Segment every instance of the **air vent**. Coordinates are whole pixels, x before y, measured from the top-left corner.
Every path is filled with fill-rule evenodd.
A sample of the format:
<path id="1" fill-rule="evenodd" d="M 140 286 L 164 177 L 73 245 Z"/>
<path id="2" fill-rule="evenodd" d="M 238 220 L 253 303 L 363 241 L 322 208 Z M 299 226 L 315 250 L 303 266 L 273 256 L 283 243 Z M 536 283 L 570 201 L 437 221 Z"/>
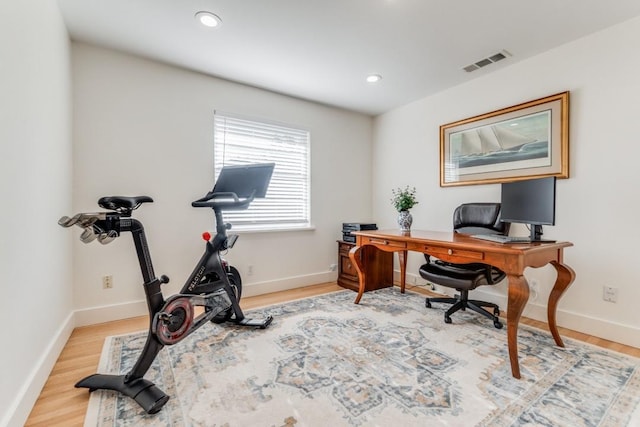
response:
<path id="1" fill-rule="evenodd" d="M 490 57 L 489 58 L 490 61 L 495 62 L 499 61 L 506 58 L 506 56 L 502 53 L 498 53 Z"/>
<path id="2" fill-rule="evenodd" d="M 471 72 L 491 64 L 502 60 L 508 57 L 513 56 L 507 51 L 502 49 L 502 51 L 480 60 L 472 64 L 463 67 L 463 70 L 467 72 Z"/>

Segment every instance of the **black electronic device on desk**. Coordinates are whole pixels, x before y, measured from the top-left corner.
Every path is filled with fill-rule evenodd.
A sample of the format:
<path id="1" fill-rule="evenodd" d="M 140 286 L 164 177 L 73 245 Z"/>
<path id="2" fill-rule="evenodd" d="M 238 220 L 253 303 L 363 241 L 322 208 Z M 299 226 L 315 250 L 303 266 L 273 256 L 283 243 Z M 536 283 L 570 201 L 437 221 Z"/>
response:
<path id="1" fill-rule="evenodd" d="M 501 234 L 475 234 L 470 237 L 482 240 L 498 243 L 504 244 L 509 243 L 527 243 L 531 242 L 530 237 L 514 236 L 509 236 Z"/>
<path id="2" fill-rule="evenodd" d="M 353 231 L 374 230 L 378 229 L 376 223 L 364 223 L 348 222 L 343 224 L 342 232 L 343 236 L 343 241 L 350 243 L 356 243 L 356 236 L 352 234 Z"/>
<path id="3" fill-rule="evenodd" d="M 541 178 L 503 183 L 501 191 L 501 222 L 526 224 L 530 230 L 529 242 L 553 242 L 553 241 L 540 239 L 543 233 L 541 225 L 555 225 L 556 177 Z M 513 241 L 500 243 L 515 243 Z"/>

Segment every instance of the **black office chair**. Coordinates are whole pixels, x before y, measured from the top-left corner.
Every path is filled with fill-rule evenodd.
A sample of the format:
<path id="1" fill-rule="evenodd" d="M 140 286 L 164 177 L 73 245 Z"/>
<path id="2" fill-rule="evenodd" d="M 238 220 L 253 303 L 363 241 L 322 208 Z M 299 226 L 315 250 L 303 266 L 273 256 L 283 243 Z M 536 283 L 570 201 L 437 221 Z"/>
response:
<path id="1" fill-rule="evenodd" d="M 451 323 L 451 316 L 454 312 L 468 308 L 493 320 L 494 326 L 499 329 L 503 327 L 499 317 L 500 311 L 498 305 L 488 302 L 468 299 L 469 291 L 481 286 L 496 284 L 505 278 L 505 273 L 498 269 L 489 265 L 480 263 L 458 264 L 449 263 L 439 260 L 432 260 L 430 256 L 425 254 L 427 263 L 421 266 L 419 270 L 419 275 L 431 283 L 456 289 L 461 294 L 453 298 L 426 298 L 425 306 L 431 309 L 431 303 L 437 302 L 454 304 L 444 313 L 445 323 Z M 469 234 L 508 234 L 509 223 L 500 222 L 500 203 L 468 203 L 460 206 L 454 211 L 453 220 L 454 232 Z M 493 314 L 483 308 L 493 308 Z"/>

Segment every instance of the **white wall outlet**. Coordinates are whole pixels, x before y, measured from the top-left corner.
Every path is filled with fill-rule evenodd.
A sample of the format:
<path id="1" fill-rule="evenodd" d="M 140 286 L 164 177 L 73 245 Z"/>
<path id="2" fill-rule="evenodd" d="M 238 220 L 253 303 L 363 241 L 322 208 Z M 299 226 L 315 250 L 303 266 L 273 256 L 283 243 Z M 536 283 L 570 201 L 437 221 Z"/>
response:
<path id="1" fill-rule="evenodd" d="M 329 269 L 329 271 L 336 271 L 337 269 L 337 264 L 330 264 Z"/>
<path id="2" fill-rule="evenodd" d="M 252 276 L 254 272 L 254 266 L 252 265 L 248 265 L 247 268 L 247 274 L 248 276 Z"/>
<path id="3" fill-rule="evenodd" d="M 603 288 L 603 300 L 606 301 L 616 303 L 618 298 L 618 288 L 611 287 L 605 285 Z"/>
<path id="4" fill-rule="evenodd" d="M 113 276 L 111 275 L 104 275 L 102 279 L 103 289 L 109 289 L 113 288 Z"/>

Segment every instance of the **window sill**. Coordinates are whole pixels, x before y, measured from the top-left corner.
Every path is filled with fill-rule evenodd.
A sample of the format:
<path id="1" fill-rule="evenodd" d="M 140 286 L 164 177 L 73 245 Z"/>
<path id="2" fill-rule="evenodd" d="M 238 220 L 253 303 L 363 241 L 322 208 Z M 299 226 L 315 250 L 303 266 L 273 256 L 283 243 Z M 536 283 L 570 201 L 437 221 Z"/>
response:
<path id="1" fill-rule="evenodd" d="M 252 228 L 248 226 L 242 227 L 238 226 L 237 228 L 233 227 L 227 233 L 240 234 L 269 233 L 289 232 L 302 231 L 315 231 L 316 227 L 312 225 L 308 225 L 306 226 L 291 226 L 273 227 L 273 226 L 261 228 Z"/>

